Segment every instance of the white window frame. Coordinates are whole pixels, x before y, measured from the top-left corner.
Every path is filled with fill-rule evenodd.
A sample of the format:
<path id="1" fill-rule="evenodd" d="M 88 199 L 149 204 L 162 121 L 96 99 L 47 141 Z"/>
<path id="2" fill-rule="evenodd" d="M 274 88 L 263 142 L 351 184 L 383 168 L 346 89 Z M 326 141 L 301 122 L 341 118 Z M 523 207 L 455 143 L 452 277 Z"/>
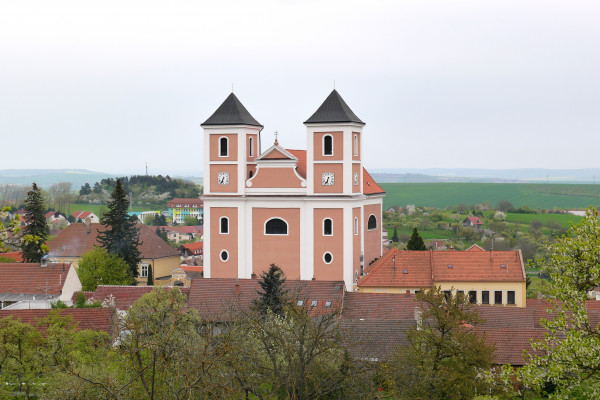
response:
<path id="1" fill-rule="evenodd" d="M 354 156 L 358 156 L 358 134 L 354 134 L 354 150 L 353 154 Z"/>
<path id="2" fill-rule="evenodd" d="M 219 257 L 222 262 L 227 262 L 230 258 L 229 252 L 225 249 L 222 249 L 219 253 Z M 226 253 L 227 258 L 224 260 L 222 256 L 224 252 L 225 253 Z"/>
<path id="3" fill-rule="evenodd" d="M 249 157 L 253 157 L 254 156 L 253 145 L 254 141 L 253 137 L 249 137 Z"/>
<path id="4" fill-rule="evenodd" d="M 328 217 L 327 217 L 323 219 L 322 224 L 322 232 L 323 236 L 333 236 L 334 228 L 333 223 L 333 219 Z M 330 234 L 326 234 L 325 229 L 325 225 L 327 220 L 331 221 L 331 232 Z"/>
<path id="5" fill-rule="evenodd" d="M 226 136 L 221 136 L 220 138 L 219 136 L 218 156 L 221 157 L 229 157 L 229 138 Z M 226 141 L 226 154 L 224 155 L 222 155 L 222 139 L 225 139 Z"/>
<path id="6" fill-rule="evenodd" d="M 219 230 L 220 234 L 229 234 L 230 230 L 229 218 L 227 217 L 220 217 L 219 220 Z M 222 227 L 222 220 L 226 220 L 227 222 L 227 232 L 223 232 Z"/>
<path id="7" fill-rule="evenodd" d="M 141 264 L 140 265 L 140 277 L 145 278 L 149 277 L 148 276 L 149 268 L 149 264 L 147 263 L 143 263 Z"/>
<path id="8" fill-rule="evenodd" d="M 371 214 L 368 219 L 367 221 L 367 225 L 368 231 L 374 231 L 378 229 L 377 219 L 375 215 L 373 214 Z M 369 228 L 369 222 L 372 216 L 373 217 L 375 218 L 375 228 Z"/>
<path id="9" fill-rule="evenodd" d="M 325 134 L 322 138 L 322 156 L 332 157 L 334 154 L 334 140 L 333 135 L 329 134 Z M 325 154 L 325 139 L 326 137 L 330 137 L 331 139 L 331 154 Z"/>
<path id="10" fill-rule="evenodd" d="M 290 232 L 289 223 L 283 218 L 279 217 L 275 216 L 276 217 L 272 217 L 266 220 L 264 224 L 264 230 L 263 228 L 264 235 L 269 236 L 289 236 L 289 230 Z M 285 234 L 281 234 L 267 233 L 266 230 L 266 226 L 269 221 L 273 220 L 274 219 L 279 219 L 285 222 L 287 227 L 286 232 Z"/>
<path id="11" fill-rule="evenodd" d="M 323 262 L 328 265 L 332 263 L 334 258 L 332 253 L 329 251 L 327 251 L 323 253 Z M 325 259 L 325 257 L 327 254 L 331 255 L 331 261 L 329 262 L 328 263 Z"/>

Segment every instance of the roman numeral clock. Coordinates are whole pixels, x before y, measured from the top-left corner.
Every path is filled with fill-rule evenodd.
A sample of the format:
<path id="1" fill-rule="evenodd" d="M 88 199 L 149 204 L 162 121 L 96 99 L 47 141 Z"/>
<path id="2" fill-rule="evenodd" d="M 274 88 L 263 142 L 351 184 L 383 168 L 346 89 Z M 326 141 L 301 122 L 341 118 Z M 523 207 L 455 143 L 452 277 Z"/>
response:
<path id="1" fill-rule="evenodd" d="M 334 173 L 332 172 L 323 172 L 322 175 L 322 186 L 333 186 L 334 184 Z"/>
<path id="2" fill-rule="evenodd" d="M 228 185 L 229 183 L 229 173 L 227 172 L 219 172 L 218 175 L 218 179 L 217 183 L 220 185 Z"/>

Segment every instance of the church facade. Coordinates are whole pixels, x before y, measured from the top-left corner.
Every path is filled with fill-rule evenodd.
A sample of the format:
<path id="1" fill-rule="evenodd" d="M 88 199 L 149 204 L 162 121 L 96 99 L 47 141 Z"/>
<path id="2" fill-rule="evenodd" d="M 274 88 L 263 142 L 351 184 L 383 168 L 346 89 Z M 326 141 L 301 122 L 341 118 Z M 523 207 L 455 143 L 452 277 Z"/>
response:
<path id="1" fill-rule="evenodd" d="M 249 279 L 257 276 L 274 264 L 280 267 L 288 279 L 344 281 L 347 290 L 352 290 L 366 265 L 382 255 L 382 201 L 385 193 L 363 167 L 362 155 L 364 123 L 358 118 L 335 89 L 306 122 L 307 150 L 286 149 L 276 141 L 262 153 L 260 133 L 263 127 L 247 110 L 232 92 L 221 105 L 202 125 L 204 132 L 204 277 L 209 278 L 236 278 Z"/>

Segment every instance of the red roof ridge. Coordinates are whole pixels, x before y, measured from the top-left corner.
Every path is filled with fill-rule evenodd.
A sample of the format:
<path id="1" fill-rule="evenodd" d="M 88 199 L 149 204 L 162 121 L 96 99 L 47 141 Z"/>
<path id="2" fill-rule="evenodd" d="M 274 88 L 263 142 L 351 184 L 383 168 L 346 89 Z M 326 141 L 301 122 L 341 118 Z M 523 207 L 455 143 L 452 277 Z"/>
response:
<path id="1" fill-rule="evenodd" d="M 375 272 L 385 264 L 393 254 L 398 254 L 399 252 L 398 248 L 394 247 L 388 251 L 378 259 L 375 261 L 374 265 L 370 268 L 369 273 L 365 275 L 357 282 L 357 286 L 367 281 L 372 275 Z"/>

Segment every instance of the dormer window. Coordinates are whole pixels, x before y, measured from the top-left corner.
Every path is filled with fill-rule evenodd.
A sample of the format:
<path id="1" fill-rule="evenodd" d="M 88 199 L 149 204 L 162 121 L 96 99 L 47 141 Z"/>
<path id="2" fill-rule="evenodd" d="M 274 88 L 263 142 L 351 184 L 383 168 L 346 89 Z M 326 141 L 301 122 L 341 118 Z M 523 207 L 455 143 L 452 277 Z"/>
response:
<path id="1" fill-rule="evenodd" d="M 219 156 L 222 157 L 227 157 L 228 155 L 228 138 L 226 137 L 221 137 L 219 140 Z"/>
<path id="2" fill-rule="evenodd" d="M 323 138 L 323 155 L 326 156 L 332 156 L 333 154 L 333 136 L 331 135 L 325 135 Z"/>

